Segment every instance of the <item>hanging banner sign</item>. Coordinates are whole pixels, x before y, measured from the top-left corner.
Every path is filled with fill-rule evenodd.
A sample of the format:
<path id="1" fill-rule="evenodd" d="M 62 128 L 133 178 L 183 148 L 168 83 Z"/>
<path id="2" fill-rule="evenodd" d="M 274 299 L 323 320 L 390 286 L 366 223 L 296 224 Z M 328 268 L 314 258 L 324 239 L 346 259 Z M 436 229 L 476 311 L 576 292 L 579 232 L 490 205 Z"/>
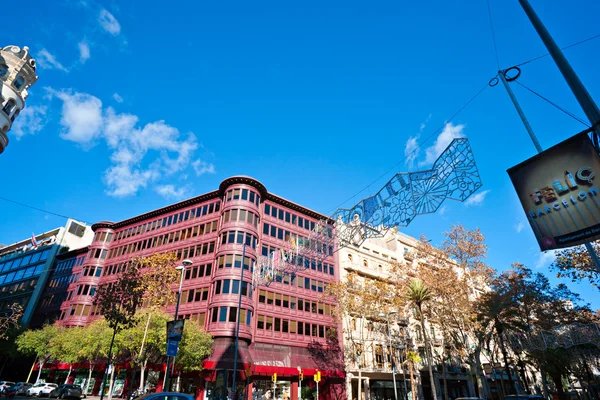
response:
<path id="1" fill-rule="evenodd" d="M 600 239 L 600 205 L 599 190 L 595 183 L 595 174 L 600 174 L 600 158 L 586 133 L 580 133 L 507 170 L 542 251 L 573 246 Z"/>
<path id="2" fill-rule="evenodd" d="M 168 321 L 167 324 L 167 339 L 170 340 L 176 341 L 178 342 L 182 340 L 183 329 L 184 327 L 184 319 L 178 319 L 180 320 L 172 321 Z"/>

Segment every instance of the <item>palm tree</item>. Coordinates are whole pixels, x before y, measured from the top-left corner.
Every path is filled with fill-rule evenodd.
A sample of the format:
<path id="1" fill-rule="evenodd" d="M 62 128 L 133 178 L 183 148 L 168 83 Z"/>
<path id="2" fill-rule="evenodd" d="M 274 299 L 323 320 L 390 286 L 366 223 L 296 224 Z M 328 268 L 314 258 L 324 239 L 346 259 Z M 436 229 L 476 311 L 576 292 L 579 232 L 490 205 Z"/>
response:
<path id="1" fill-rule="evenodd" d="M 415 400 L 417 399 L 416 390 L 416 386 L 414 376 L 414 366 L 422 361 L 420 356 L 418 352 L 412 351 L 407 351 L 406 354 L 407 362 L 409 366 L 410 377 L 411 387 L 412 399 Z"/>
<path id="2" fill-rule="evenodd" d="M 408 286 L 406 296 L 409 302 L 410 302 L 417 308 L 425 344 L 425 354 L 426 354 L 431 387 L 432 395 L 432 400 L 437 400 L 437 395 L 434 376 L 433 374 L 432 367 L 433 362 L 432 357 L 430 343 L 425 327 L 423 312 L 422 308 L 424 303 L 426 303 L 432 299 L 433 295 L 427 286 L 419 279 L 412 279 Z"/>

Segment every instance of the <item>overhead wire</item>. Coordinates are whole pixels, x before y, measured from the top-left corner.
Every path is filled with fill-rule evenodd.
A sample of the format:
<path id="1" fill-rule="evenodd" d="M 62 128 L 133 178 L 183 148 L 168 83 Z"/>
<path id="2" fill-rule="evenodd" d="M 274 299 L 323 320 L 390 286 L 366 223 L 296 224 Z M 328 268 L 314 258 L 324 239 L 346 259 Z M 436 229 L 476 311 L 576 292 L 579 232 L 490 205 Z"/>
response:
<path id="1" fill-rule="evenodd" d="M 590 127 L 590 124 L 583 119 L 565 109 L 534 90 L 523 84 L 517 80 L 513 80 L 518 84 L 530 92 L 548 103 L 564 113 L 582 124 L 587 127 Z"/>
<path id="2" fill-rule="evenodd" d="M 336 206 L 328 213 L 331 214 L 336 210 L 346 203 L 352 200 L 357 196 L 370 188 L 371 186 L 394 170 L 395 170 L 397 166 L 403 163 L 433 137 L 443 130 L 447 124 L 455 118 L 470 104 L 489 86 L 487 82 L 484 87 L 479 90 L 462 106 L 448 119 L 437 129 L 434 131 L 422 141 L 410 152 L 403 158 L 362 189 L 351 196 L 347 199 Z"/>
<path id="3" fill-rule="evenodd" d="M 487 0 L 487 4 L 489 20 L 491 29 L 493 44 L 496 59 L 497 63 L 498 71 L 500 68 L 500 64 L 498 52 L 496 39 L 495 30 L 492 17 L 491 8 L 491 3 L 490 5 L 491 0 Z"/>
<path id="4" fill-rule="evenodd" d="M 12 203 L 28 208 L 43 212 L 52 215 L 67 219 L 70 219 L 70 217 L 50 211 L 33 206 L 20 202 L 3 197 L 0 197 L 0 200 L 4 200 L 4 201 Z"/>
<path id="5" fill-rule="evenodd" d="M 593 36 L 561 48 L 561 50 L 565 50 L 570 48 L 584 43 L 595 39 L 600 38 L 600 34 L 598 34 Z M 539 56 L 526 61 L 515 65 L 516 67 L 524 65 L 532 62 L 541 59 L 550 55 L 551 54 L 547 53 Z"/>

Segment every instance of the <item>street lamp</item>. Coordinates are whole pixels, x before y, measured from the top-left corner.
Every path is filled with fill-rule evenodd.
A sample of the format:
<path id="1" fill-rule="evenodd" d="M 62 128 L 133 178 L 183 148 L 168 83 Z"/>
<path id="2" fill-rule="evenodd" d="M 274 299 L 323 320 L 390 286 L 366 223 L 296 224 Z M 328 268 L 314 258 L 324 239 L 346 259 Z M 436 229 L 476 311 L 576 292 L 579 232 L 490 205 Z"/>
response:
<path id="1" fill-rule="evenodd" d="M 187 259 L 182 261 L 182 265 L 175 267 L 176 270 L 181 271 L 180 281 L 179 288 L 177 294 L 176 307 L 175 309 L 174 320 L 177 321 L 179 312 L 179 307 L 181 298 L 182 288 L 185 272 L 186 268 L 192 265 L 192 261 Z M 169 370 L 174 368 L 174 361 L 171 369 L 171 357 L 167 355 L 167 364 L 165 374 L 165 378 L 164 389 L 168 391 L 170 381 L 169 376 L 173 372 Z"/>
<path id="2" fill-rule="evenodd" d="M 391 333 L 389 321 L 389 317 L 390 315 L 394 315 L 398 312 L 395 310 L 390 310 L 387 314 L 383 313 L 379 313 L 379 317 L 385 317 L 386 319 L 388 331 L 388 342 L 390 350 L 391 362 L 392 360 L 391 366 L 391 370 L 393 382 L 394 394 L 394 400 L 398 400 L 397 395 L 397 391 L 396 384 L 394 367 L 393 350 L 391 342 Z M 387 360 L 386 358 L 386 362 L 387 364 Z"/>

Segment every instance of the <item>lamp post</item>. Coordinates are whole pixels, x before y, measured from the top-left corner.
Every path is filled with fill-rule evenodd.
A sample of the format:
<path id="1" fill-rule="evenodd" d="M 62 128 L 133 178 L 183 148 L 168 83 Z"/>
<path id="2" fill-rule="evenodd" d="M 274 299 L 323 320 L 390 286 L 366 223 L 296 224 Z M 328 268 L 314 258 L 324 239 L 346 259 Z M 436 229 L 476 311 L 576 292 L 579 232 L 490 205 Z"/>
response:
<path id="1" fill-rule="evenodd" d="M 393 382 L 394 394 L 394 400 L 398 400 L 396 384 L 394 367 L 393 350 L 391 342 L 391 333 L 389 321 L 389 317 L 390 315 L 394 315 L 398 312 L 394 310 L 390 310 L 387 314 L 382 313 L 378 315 L 381 317 L 385 317 L 386 318 L 388 334 L 388 342 L 390 350 L 391 366 L 391 370 Z M 387 359 L 386 362 L 387 364 Z"/>
<path id="2" fill-rule="evenodd" d="M 187 259 L 182 261 L 182 265 L 177 266 L 175 269 L 182 272 L 181 273 L 179 287 L 177 294 L 176 307 L 175 309 L 174 320 L 177 321 L 179 312 L 179 308 L 181 297 L 182 288 L 184 277 L 184 273 L 186 268 L 192 265 L 192 261 Z M 170 382 L 170 374 L 172 373 L 171 368 L 171 357 L 167 355 L 167 362 L 165 374 L 164 386 L 163 390 L 168 391 L 169 386 Z M 174 359 L 173 361 L 173 369 L 174 367 Z"/>

